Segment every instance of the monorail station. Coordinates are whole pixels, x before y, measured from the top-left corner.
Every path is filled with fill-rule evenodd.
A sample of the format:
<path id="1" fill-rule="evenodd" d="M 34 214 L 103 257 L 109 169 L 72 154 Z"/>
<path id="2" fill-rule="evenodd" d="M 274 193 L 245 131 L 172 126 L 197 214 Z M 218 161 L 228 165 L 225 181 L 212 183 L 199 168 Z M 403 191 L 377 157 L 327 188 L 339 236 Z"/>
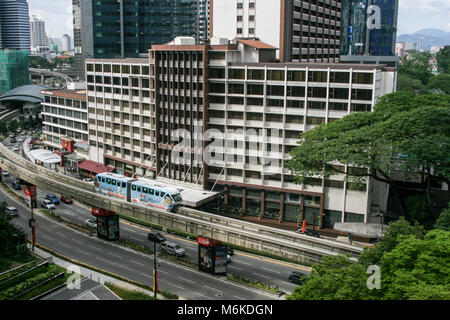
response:
<path id="1" fill-rule="evenodd" d="M 169 187 L 179 189 L 180 193 L 183 200 L 181 203 L 183 205 L 194 208 L 197 208 L 212 200 L 217 198 L 220 194 L 220 192 L 216 192 L 204 190 L 196 187 L 186 183 L 178 182 L 174 183 L 173 180 L 170 180 L 162 178 L 157 178 L 154 183 L 160 183 L 162 187 Z M 170 181 L 171 183 L 166 182 Z"/>
<path id="2" fill-rule="evenodd" d="M 23 150 L 27 158 L 32 162 L 47 168 L 57 170 L 57 166 L 61 161 L 61 157 L 49 150 L 41 149 L 30 150 L 29 145 L 29 139 L 24 142 L 23 146 Z"/>

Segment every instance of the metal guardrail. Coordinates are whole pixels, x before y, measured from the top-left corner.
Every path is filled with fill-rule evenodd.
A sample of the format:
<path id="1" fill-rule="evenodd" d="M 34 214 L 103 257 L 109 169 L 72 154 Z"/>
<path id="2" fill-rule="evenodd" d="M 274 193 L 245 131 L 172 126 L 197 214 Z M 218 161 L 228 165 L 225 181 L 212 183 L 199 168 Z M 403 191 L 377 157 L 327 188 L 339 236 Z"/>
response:
<path id="1" fill-rule="evenodd" d="M 182 214 L 173 213 L 154 208 L 148 208 L 132 203 L 127 203 L 101 195 L 96 193 L 93 185 L 55 172 L 49 169 L 34 164 L 24 159 L 0 143 L 0 154 L 6 158 L 0 158 L 0 164 L 22 179 L 41 187 L 47 188 L 57 193 L 69 196 L 78 201 L 92 207 L 98 207 L 117 212 L 168 227 L 191 233 L 207 236 L 220 240 L 275 254 L 280 252 L 282 256 L 291 257 L 305 256 L 317 261 L 321 260 L 322 256 L 328 255 L 349 254 L 355 259 L 361 254 L 362 248 L 339 243 L 324 239 L 320 239 L 294 234 L 290 235 L 277 229 L 239 220 L 216 215 L 188 208 L 181 208 Z"/>

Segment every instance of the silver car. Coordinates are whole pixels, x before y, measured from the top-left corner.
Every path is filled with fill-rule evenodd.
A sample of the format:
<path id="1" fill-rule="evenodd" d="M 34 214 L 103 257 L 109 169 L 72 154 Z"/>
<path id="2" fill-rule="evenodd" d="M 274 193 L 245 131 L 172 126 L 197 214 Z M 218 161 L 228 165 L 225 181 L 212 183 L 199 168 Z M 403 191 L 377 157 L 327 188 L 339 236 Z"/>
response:
<path id="1" fill-rule="evenodd" d="M 44 200 L 43 201 L 41 206 L 46 209 L 51 210 L 52 210 L 56 209 L 55 205 L 50 201 L 46 199 Z"/>
<path id="2" fill-rule="evenodd" d="M 85 225 L 90 228 L 95 229 L 97 228 L 97 224 L 94 220 L 90 219 L 86 219 L 88 220 L 85 220 Z"/>
<path id="3" fill-rule="evenodd" d="M 185 250 L 175 243 L 165 241 L 161 243 L 161 251 L 170 254 L 175 255 L 180 257 L 185 255 Z"/>

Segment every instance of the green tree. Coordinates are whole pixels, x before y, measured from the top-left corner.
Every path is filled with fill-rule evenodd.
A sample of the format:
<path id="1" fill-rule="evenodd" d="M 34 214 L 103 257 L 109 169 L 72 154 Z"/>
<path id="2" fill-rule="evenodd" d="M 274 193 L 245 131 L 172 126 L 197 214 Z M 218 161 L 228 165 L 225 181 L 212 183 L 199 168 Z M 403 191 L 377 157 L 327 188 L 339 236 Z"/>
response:
<path id="1" fill-rule="evenodd" d="M 369 177 L 381 182 L 388 183 L 400 204 L 403 215 L 408 216 L 408 210 L 404 200 L 400 195 L 397 183 L 391 175 L 394 170 L 401 173 L 403 181 L 408 181 L 412 172 L 422 177 L 421 185 L 428 205 L 431 206 L 431 183 L 432 173 L 440 180 L 450 184 L 450 107 L 450 97 L 445 95 L 417 95 L 411 92 L 397 92 L 383 97 L 378 101 L 373 112 L 363 112 L 355 113 L 330 123 L 318 126 L 313 129 L 302 134 L 300 145 L 291 151 L 292 158 L 286 162 L 298 183 L 303 183 L 307 177 L 322 175 L 326 177 L 339 173 L 343 174 L 349 182 L 362 183 Z M 344 173 L 340 168 L 332 164 L 336 162 L 345 165 L 367 168 L 365 172 L 357 171 Z"/>
<path id="2" fill-rule="evenodd" d="M 384 254 L 390 252 L 398 245 L 400 236 L 414 236 L 415 238 L 422 239 L 425 233 L 423 226 L 419 225 L 411 225 L 405 218 L 401 217 L 398 221 L 389 223 L 389 226 L 382 239 L 374 248 L 365 248 L 359 259 L 360 263 L 367 266 L 372 265 L 379 265 Z"/>
<path id="3" fill-rule="evenodd" d="M 0 241 L 1 245 L 0 256 L 0 268 L 2 268 L 9 265 L 11 261 L 28 261 L 30 257 L 26 245 L 25 239 L 25 235 L 23 232 L 16 229 L 10 224 L 11 216 L 5 212 L 6 204 L 4 200 L 0 205 Z"/>
<path id="4" fill-rule="evenodd" d="M 437 91 L 441 91 L 448 95 L 450 94 L 450 74 L 439 74 L 434 77 L 431 81 L 428 87 L 429 89 L 433 89 Z"/>
<path id="5" fill-rule="evenodd" d="M 446 46 L 440 50 L 436 55 L 437 63 L 439 72 L 447 74 L 450 74 L 450 46 Z"/>
<path id="6" fill-rule="evenodd" d="M 8 129 L 8 128 L 5 122 L 3 121 L 4 122 L 0 122 L 0 133 L 4 135 L 5 134 L 7 133 Z"/>
<path id="7" fill-rule="evenodd" d="M 407 74 L 398 74 L 398 78 L 397 89 L 399 91 L 413 91 L 417 93 L 424 93 L 426 89 L 426 86 L 419 80 L 414 78 Z"/>
<path id="8" fill-rule="evenodd" d="M 18 129 L 20 125 L 18 121 L 17 123 L 17 120 L 12 120 L 9 124 L 8 129 L 10 130 L 8 131 L 14 132 Z"/>
<path id="9" fill-rule="evenodd" d="M 315 300 L 346 299 L 357 300 L 370 299 L 393 300 L 413 300 L 450 299 L 450 232 L 442 230 L 432 230 L 424 235 L 422 226 L 411 226 L 405 219 L 395 223 L 391 223 L 387 234 L 375 248 L 367 248 L 357 263 L 351 261 L 347 256 L 325 257 L 320 265 L 314 265 L 311 276 L 302 286 L 297 288 L 286 298 L 292 300 Z M 380 289 L 368 290 L 367 281 L 371 274 L 367 272 L 369 265 L 378 265 L 380 269 L 380 275 L 381 285 Z"/>
<path id="10" fill-rule="evenodd" d="M 401 74 L 407 75 L 414 79 L 420 80 L 423 85 L 427 85 L 433 77 L 431 64 L 430 63 L 431 55 L 429 52 L 425 52 L 409 51 L 410 55 L 405 56 L 400 62 L 398 71 L 400 75 Z"/>
<path id="11" fill-rule="evenodd" d="M 44 69 L 52 69 L 53 67 L 51 63 L 46 59 L 42 57 L 38 56 L 30 56 L 29 59 L 29 64 L 31 68 Z"/>
<path id="12" fill-rule="evenodd" d="M 295 288 L 294 292 L 285 298 L 288 300 L 368 300 L 376 298 L 376 292 L 369 290 L 367 286 L 367 278 L 366 267 L 361 264 L 352 261 L 346 256 L 328 256 L 324 258 L 322 263 L 314 265 L 310 278 L 302 286 Z"/>
<path id="13" fill-rule="evenodd" d="M 441 212 L 440 216 L 439 217 L 434 225 L 434 228 L 437 229 L 448 231 L 450 231 L 450 204 L 449 202 L 449 207 Z"/>
<path id="14" fill-rule="evenodd" d="M 381 280 L 382 292 L 384 299 L 394 300 L 413 299 L 420 297 L 425 298 L 442 299 L 449 299 L 450 295 L 450 233 L 442 230 L 430 230 L 422 240 L 412 235 L 406 236 L 401 234 L 398 238 L 398 244 L 393 250 L 384 254 L 381 260 L 380 266 L 382 275 Z M 427 287 L 426 295 L 419 290 Z"/>

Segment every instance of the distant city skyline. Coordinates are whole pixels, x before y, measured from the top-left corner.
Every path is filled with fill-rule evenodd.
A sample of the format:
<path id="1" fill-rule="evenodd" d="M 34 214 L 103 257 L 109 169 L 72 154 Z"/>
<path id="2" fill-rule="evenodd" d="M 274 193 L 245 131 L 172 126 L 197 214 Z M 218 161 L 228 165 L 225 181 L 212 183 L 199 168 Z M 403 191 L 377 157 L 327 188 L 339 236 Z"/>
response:
<path id="1" fill-rule="evenodd" d="M 450 33 L 450 1 L 446 0 L 400 0 L 399 4 L 398 35 L 407 34 L 411 34 L 422 29 L 429 28 L 435 28 L 444 30 Z M 73 37 L 72 14 L 72 0 L 28 0 L 30 15 L 36 15 L 46 22 L 46 26 L 47 36 L 54 38 L 62 38 L 62 34 L 67 34 Z"/>

